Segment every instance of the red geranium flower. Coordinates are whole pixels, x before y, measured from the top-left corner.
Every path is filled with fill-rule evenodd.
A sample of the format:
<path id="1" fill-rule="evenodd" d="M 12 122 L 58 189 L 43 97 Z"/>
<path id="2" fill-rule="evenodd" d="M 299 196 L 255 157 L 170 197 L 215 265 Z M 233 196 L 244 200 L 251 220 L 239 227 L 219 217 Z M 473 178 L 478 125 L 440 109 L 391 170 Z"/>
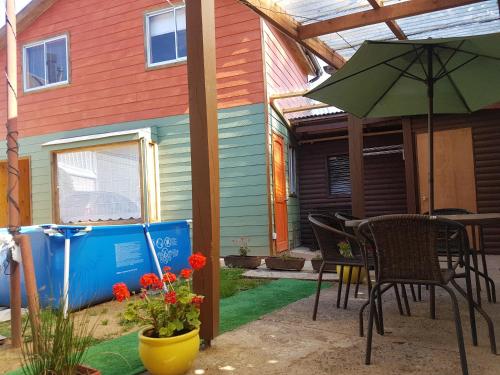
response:
<path id="1" fill-rule="evenodd" d="M 162 288 L 163 285 L 162 285 L 161 281 L 156 274 L 152 273 L 147 273 L 149 274 L 145 274 L 141 277 L 140 282 L 141 286 L 144 288 L 152 287 L 154 289 L 158 289 Z"/>
<path id="2" fill-rule="evenodd" d="M 180 273 L 180 276 L 185 279 L 189 279 L 190 278 L 193 271 L 192 269 L 186 268 L 187 269 L 182 269 Z"/>
<path id="3" fill-rule="evenodd" d="M 199 295 L 192 297 L 191 303 L 195 305 L 199 308 L 200 306 L 203 302 L 204 298 L 203 296 L 197 296 Z"/>
<path id="4" fill-rule="evenodd" d="M 190 256 L 188 260 L 191 266 L 194 270 L 198 270 L 202 268 L 206 265 L 206 258 L 202 253 L 198 252 Z"/>
<path id="5" fill-rule="evenodd" d="M 130 293 L 125 283 L 115 283 L 112 288 L 113 294 L 115 297 L 117 301 L 121 302 L 130 297 Z"/>
<path id="6" fill-rule="evenodd" d="M 167 272 L 171 270 L 171 267 L 167 266 L 164 266 L 163 268 L 163 272 Z"/>
<path id="7" fill-rule="evenodd" d="M 175 274 L 170 272 L 166 272 L 163 276 L 163 282 L 167 282 L 172 283 L 176 281 L 176 279 L 177 279 Z"/>
<path id="8" fill-rule="evenodd" d="M 175 291 L 172 291 L 165 294 L 165 301 L 166 303 L 175 304 L 177 301 L 177 296 Z"/>

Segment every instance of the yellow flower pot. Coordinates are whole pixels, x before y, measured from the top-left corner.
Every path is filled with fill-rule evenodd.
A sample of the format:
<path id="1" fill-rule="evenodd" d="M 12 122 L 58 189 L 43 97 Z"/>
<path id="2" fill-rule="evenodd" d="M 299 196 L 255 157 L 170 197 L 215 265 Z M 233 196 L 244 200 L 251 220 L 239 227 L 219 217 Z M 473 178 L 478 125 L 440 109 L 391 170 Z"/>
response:
<path id="1" fill-rule="evenodd" d="M 358 275 L 361 269 L 360 283 L 363 283 L 366 279 L 366 272 L 364 268 L 360 269 L 360 267 L 353 267 L 351 279 L 351 284 L 356 284 L 358 279 Z M 344 266 L 343 275 L 343 283 L 348 283 L 349 279 L 349 270 L 351 266 Z M 336 268 L 337 273 L 340 278 L 341 266 L 337 265 Z"/>
<path id="2" fill-rule="evenodd" d="M 152 328 L 148 326 L 139 332 L 139 355 L 144 366 L 153 375 L 183 375 L 190 369 L 199 351 L 200 342 L 199 333 L 199 329 L 194 330 L 185 334 L 173 337 L 163 338 L 153 338 L 145 336 L 142 334 Z"/>

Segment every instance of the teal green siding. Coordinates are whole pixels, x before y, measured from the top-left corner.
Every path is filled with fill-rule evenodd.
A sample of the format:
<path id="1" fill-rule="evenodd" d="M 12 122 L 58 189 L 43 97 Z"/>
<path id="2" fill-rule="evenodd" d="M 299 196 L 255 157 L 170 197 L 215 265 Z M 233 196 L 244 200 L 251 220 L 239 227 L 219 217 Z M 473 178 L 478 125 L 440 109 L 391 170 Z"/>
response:
<path id="1" fill-rule="evenodd" d="M 296 195 L 290 195 L 289 167 L 289 147 L 294 144 L 293 136 L 284 121 L 276 111 L 271 106 L 269 109 L 269 120 L 270 128 L 268 136 L 269 138 L 270 155 L 272 155 L 272 143 L 271 138 L 273 133 L 279 134 L 283 137 L 284 141 L 286 167 L 287 193 L 288 197 L 287 208 L 288 216 L 289 248 L 292 249 L 300 245 L 300 224 L 299 201 Z M 271 164 L 269 169 L 271 176 L 270 180 L 272 186 L 273 180 L 272 176 L 273 170 Z M 271 197 L 272 195 L 273 189 L 271 185 Z M 272 165 L 272 158 L 270 162 Z"/>
<path id="2" fill-rule="evenodd" d="M 233 242 L 241 237 L 248 237 L 253 255 L 269 255 L 267 196 L 267 184 L 265 146 L 266 142 L 264 105 L 259 104 L 219 110 L 220 189 L 221 219 L 221 255 L 236 253 L 238 248 Z M 56 139 L 135 129 L 150 128 L 151 136 L 158 144 L 161 219 L 165 221 L 191 218 L 191 180 L 189 130 L 188 115 L 116 124 L 78 130 L 24 138 L 20 140 L 20 154 L 31 158 L 32 198 L 32 216 L 34 224 L 52 222 L 52 205 L 50 153 L 55 147 L 41 146 L 42 144 Z M 110 143 L 109 138 L 78 143 L 70 147 Z M 1 144 L 0 153 L 5 154 L 5 145 Z M 121 140 L 126 140 L 127 136 L 120 136 L 124 139 L 113 138 L 113 142 Z"/>

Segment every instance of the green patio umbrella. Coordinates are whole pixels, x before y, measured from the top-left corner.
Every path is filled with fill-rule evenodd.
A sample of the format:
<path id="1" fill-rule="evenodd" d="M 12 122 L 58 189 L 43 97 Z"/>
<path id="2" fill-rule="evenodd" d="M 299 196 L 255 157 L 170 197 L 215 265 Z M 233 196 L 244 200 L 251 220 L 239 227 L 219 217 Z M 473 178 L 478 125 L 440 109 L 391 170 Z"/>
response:
<path id="1" fill-rule="evenodd" d="M 359 49 L 342 68 L 322 84 L 308 92 L 305 96 L 337 107 L 358 117 L 383 117 L 428 114 L 429 150 L 429 213 L 434 210 L 433 165 L 433 114 L 469 113 L 500 101 L 500 33 L 456 38 L 394 41 L 365 41 Z"/>

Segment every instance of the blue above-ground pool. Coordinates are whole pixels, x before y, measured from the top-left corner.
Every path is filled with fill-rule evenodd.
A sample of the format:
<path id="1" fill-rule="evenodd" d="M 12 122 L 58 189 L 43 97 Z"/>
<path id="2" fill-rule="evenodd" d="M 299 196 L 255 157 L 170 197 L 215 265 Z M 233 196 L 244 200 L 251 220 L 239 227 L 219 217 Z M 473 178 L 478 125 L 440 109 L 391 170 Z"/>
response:
<path id="1" fill-rule="evenodd" d="M 73 310 L 78 309 L 112 299 L 112 285 L 118 282 L 124 282 L 132 290 L 140 289 L 139 279 L 143 274 L 158 271 L 145 236 L 145 229 L 142 224 L 132 224 L 128 225 L 95 226 L 88 232 L 71 237 L 70 242 L 69 291 L 69 308 Z M 64 235 L 47 235 L 42 227 L 23 227 L 21 232 L 30 236 L 39 295 L 42 306 L 57 305 L 62 301 L 64 273 Z M 148 228 L 161 268 L 168 265 L 177 273 L 183 268 L 188 267 L 188 258 L 191 253 L 190 229 L 187 221 L 152 223 Z M 0 306 L 9 306 L 9 267 L 1 267 L 0 282 Z M 27 305 L 23 277 L 22 281 L 23 305 Z M 72 228 L 66 225 L 60 228 Z"/>

